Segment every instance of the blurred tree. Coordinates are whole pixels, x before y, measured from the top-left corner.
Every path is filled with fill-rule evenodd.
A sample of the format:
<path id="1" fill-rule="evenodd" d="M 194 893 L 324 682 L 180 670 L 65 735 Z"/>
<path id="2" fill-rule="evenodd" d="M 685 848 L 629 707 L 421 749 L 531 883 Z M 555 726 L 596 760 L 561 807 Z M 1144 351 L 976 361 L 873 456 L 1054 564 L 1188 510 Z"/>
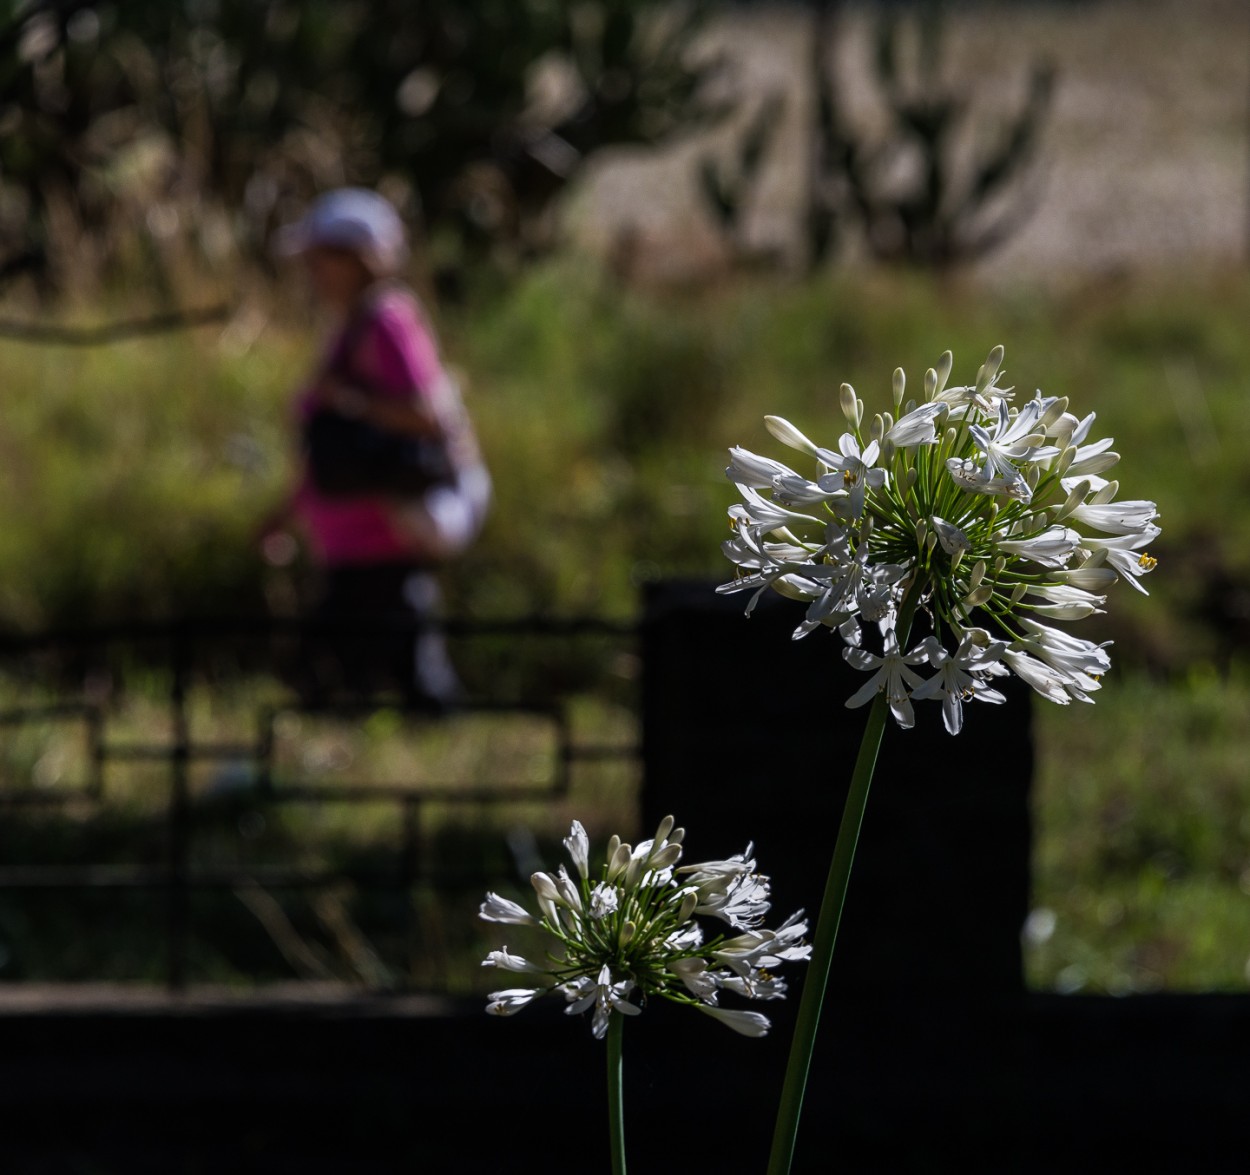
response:
<path id="1" fill-rule="evenodd" d="M 125 114 L 134 102 L 135 87 L 116 55 L 100 56 L 92 51 L 100 30 L 100 18 L 92 5 L 65 0 L 34 5 L 17 0 L 0 0 L 0 281 L 32 268 L 46 279 L 53 236 L 104 231 L 116 160 L 115 152 L 135 131 Z"/>
<path id="2" fill-rule="evenodd" d="M 457 257 L 486 250 L 525 256 L 552 240 L 552 204 L 590 152 L 609 143 L 650 142 L 715 115 L 705 84 L 719 63 L 691 58 L 691 44 L 708 11 L 707 0 L 663 6 L 638 0 L 474 0 L 125 0 L 0 0 L 0 271 L 73 248 L 75 266 L 85 266 L 92 250 L 108 259 L 160 248 L 164 239 L 191 239 L 208 255 L 230 244 L 259 257 L 271 228 L 321 187 L 350 182 L 381 186 Z M 84 253 L 81 233 L 97 238 Z"/>
<path id="3" fill-rule="evenodd" d="M 760 184 L 777 129 L 786 103 L 784 95 L 776 92 L 767 95 L 730 145 L 729 157 L 709 152 L 697 161 L 699 189 L 718 229 L 735 259 L 761 265 L 777 265 L 783 260 L 776 247 L 760 249 L 748 239 L 747 226 L 751 203 Z"/>

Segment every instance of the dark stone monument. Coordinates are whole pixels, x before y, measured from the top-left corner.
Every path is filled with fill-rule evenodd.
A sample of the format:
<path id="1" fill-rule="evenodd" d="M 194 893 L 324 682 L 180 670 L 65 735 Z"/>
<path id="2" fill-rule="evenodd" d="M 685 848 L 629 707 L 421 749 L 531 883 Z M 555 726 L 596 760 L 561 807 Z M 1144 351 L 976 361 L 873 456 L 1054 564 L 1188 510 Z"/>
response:
<path id="1" fill-rule="evenodd" d="M 774 595 L 763 596 L 751 617 L 743 616 L 745 596 L 717 596 L 708 582 L 664 582 L 651 585 L 646 598 L 643 645 L 644 831 L 670 811 L 689 828 L 687 860 L 726 856 L 754 839 L 760 868 L 774 877 L 774 913 L 781 918 L 802 905 L 815 920 L 867 711 L 844 706 L 865 677 L 845 664 L 837 636 L 820 630 L 797 642 L 789 636 L 802 617 L 802 606 Z M 1020 931 L 1028 909 L 1030 837 L 1029 798 L 1033 759 L 1029 689 L 1014 678 L 1003 679 L 1010 698 L 1005 705 L 970 704 L 960 736 L 947 734 L 937 702 L 917 702 L 914 729 L 886 728 L 851 881 L 830 985 L 841 992 L 1009 995 L 1023 991 Z"/>

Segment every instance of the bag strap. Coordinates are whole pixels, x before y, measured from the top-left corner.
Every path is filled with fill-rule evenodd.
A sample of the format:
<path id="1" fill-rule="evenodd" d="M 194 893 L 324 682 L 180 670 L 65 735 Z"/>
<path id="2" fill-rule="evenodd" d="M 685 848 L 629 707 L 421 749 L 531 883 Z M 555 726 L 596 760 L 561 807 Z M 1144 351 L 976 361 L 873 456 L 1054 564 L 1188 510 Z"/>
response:
<path id="1" fill-rule="evenodd" d="M 369 394 L 374 394 L 376 390 L 368 379 L 362 377 L 355 363 L 355 356 L 375 320 L 377 302 L 386 292 L 395 287 L 393 282 L 378 281 L 374 283 L 367 289 L 351 312 L 324 368 L 325 374 L 334 376 Z"/>
<path id="2" fill-rule="evenodd" d="M 471 418 L 464 403 L 458 379 L 440 362 L 435 386 L 427 392 L 433 401 L 442 405 L 435 412 L 440 425 L 436 439 L 446 447 L 450 461 L 458 472 L 481 464 L 480 448 Z M 393 280 L 380 280 L 369 287 L 352 311 L 324 368 L 325 374 L 336 377 L 369 395 L 376 395 L 379 391 L 368 378 L 361 375 L 354 361 L 357 350 L 375 321 L 376 305 L 386 293 L 396 290 L 409 294 L 408 288 Z M 417 313 L 425 329 L 431 330 L 420 302 L 414 297 Z"/>

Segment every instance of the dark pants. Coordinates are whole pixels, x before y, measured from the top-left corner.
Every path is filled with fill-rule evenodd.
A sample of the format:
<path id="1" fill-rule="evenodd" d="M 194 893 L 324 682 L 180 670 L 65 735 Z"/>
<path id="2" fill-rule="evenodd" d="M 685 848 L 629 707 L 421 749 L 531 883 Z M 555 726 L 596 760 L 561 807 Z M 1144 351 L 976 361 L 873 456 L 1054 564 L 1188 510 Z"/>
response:
<path id="1" fill-rule="evenodd" d="M 448 656 L 442 633 L 433 626 L 440 597 L 433 573 L 410 564 L 344 565 L 326 569 L 323 594 L 311 616 L 305 658 L 313 697 L 324 700 L 334 695 L 359 697 L 397 690 L 409 704 L 443 707 L 456 701 L 462 689 Z"/>

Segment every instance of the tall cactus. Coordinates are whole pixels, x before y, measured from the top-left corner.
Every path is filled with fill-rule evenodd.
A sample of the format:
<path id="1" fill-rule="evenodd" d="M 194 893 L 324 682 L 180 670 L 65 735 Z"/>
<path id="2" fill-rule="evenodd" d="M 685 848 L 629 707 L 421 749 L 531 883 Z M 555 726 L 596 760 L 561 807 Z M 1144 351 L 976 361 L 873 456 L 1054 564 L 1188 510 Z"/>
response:
<path id="1" fill-rule="evenodd" d="M 978 148 L 970 164 L 958 162 L 953 148 L 958 134 L 972 117 L 972 86 L 940 81 L 945 30 L 942 0 L 928 0 L 909 15 L 890 10 L 877 17 L 875 74 L 889 113 L 889 128 L 884 136 L 870 140 L 847 127 L 838 109 L 838 93 L 829 58 L 836 5 L 833 0 L 819 0 L 811 61 L 813 91 L 811 182 L 805 229 L 810 266 L 816 268 L 831 254 L 837 225 L 850 209 L 859 215 L 871 252 L 880 259 L 939 268 L 980 257 L 1004 242 L 1032 213 L 1035 203 L 1029 192 L 1007 193 L 1034 159 L 1053 93 L 1055 73 L 1049 62 L 1033 64 L 1024 106 L 988 133 L 980 131 Z M 908 150 L 920 160 L 902 189 L 886 172 Z M 905 39 L 914 28 L 917 41 L 916 65 L 909 71 L 902 62 Z M 1002 197 L 1006 201 L 994 210 L 989 205 Z"/>
<path id="2" fill-rule="evenodd" d="M 700 191 L 719 231 L 737 258 L 759 258 L 762 254 L 748 243 L 745 231 L 746 214 L 762 174 L 786 101 L 780 93 L 771 93 L 764 100 L 733 141 L 731 155 L 727 158 L 708 153 L 698 159 L 698 176 Z"/>

